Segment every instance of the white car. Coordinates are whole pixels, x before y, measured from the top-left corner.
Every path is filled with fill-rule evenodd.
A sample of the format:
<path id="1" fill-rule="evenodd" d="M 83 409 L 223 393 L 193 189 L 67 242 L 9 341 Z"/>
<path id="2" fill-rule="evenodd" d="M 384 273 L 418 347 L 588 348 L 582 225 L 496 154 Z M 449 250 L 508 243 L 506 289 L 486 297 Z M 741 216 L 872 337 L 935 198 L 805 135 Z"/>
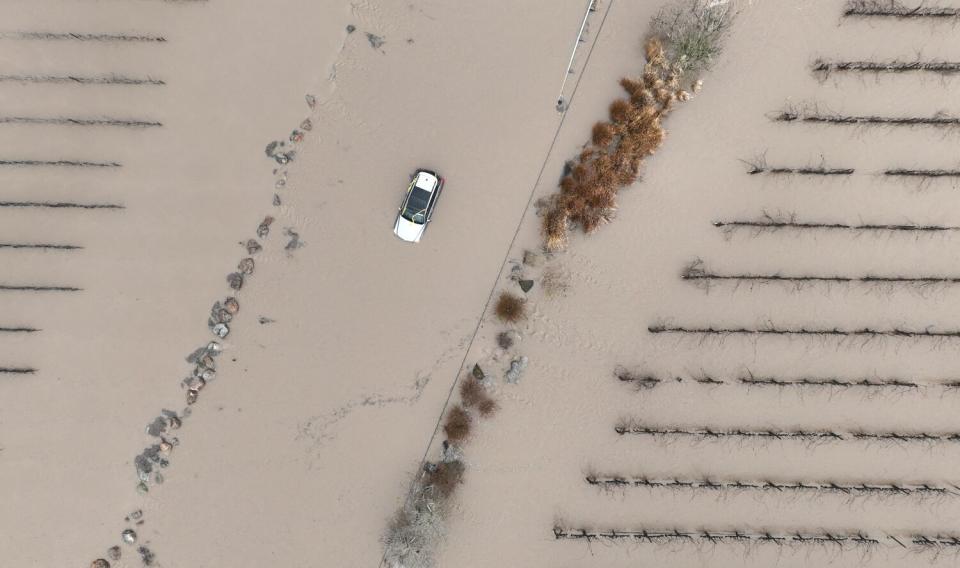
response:
<path id="1" fill-rule="evenodd" d="M 419 242 L 429 222 L 443 187 L 444 180 L 433 171 L 418 169 L 415 173 L 407 191 L 406 196 L 399 210 L 394 229 L 394 233 L 402 240 L 415 243 Z"/>

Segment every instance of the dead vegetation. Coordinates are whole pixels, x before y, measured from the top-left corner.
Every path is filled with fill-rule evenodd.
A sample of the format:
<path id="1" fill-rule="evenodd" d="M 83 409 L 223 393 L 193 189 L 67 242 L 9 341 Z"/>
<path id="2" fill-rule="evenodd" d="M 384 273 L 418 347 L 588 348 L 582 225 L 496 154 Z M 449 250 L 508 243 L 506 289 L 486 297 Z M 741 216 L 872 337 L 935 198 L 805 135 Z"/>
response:
<path id="1" fill-rule="evenodd" d="M 711 224 L 727 233 L 740 229 L 748 229 L 757 234 L 782 230 L 803 231 L 846 231 L 862 233 L 902 233 L 925 234 L 959 231 L 960 227 L 940 225 L 908 223 L 844 223 L 825 221 L 800 221 L 795 214 L 775 213 L 763 212 L 758 219 L 717 220 Z"/>
<path id="2" fill-rule="evenodd" d="M 960 18 L 960 9 L 946 6 L 927 6 L 922 3 L 913 7 L 907 6 L 896 0 L 849 0 L 843 11 L 843 17 L 883 17 L 899 19 L 953 19 Z"/>
<path id="3" fill-rule="evenodd" d="M 848 496 L 877 496 L 956 497 L 960 495 L 957 488 L 951 485 L 943 485 L 924 483 L 905 483 L 885 481 L 829 481 L 819 480 L 803 481 L 799 480 L 783 481 L 768 479 L 753 480 L 747 479 L 724 479 L 709 477 L 693 478 L 610 475 L 598 474 L 589 474 L 584 479 L 590 485 L 604 488 L 633 487 L 681 491 L 724 492 L 764 492 L 822 494 L 838 494 Z"/>
<path id="4" fill-rule="evenodd" d="M 443 429 L 449 441 L 456 443 L 464 441 L 471 434 L 472 421 L 471 417 L 463 407 L 459 405 L 455 405 L 447 414 Z"/>
<path id="5" fill-rule="evenodd" d="M 569 227 L 576 226 L 589 234 L 611 219 L 616 207 L 616 195 L 620 189 L 636 181 L 642 160 L 656 151 L 663 141 L 665 134 L 660 121 L 673 107 L 676 101 L 687 100 L 691 95 L 680 87 L 682 69 L 668 61 L 663 45 L 659 39 L 653 38 L 646 43 L 647 63 L 642 76 L 637 79 L 623 78 L 621 84 L 629 98 L 615 100 L 609 107 L 609 120 L 596 123 L 592 129 L 590 142 L 568 169 L 560 183 L 560 192 L 552 197 L 543 218 L 543 230 L 548 250 L 556 251 L 566 247 Z"/>
<path id="6" fill-rule="evenodd" d="M 495 306 L 495 312 L 498 318 L 505 322 L 516 322 L 525 318 L 525 300 L 522 298 L 506 291 L 502 291 L 499 296 Z"/>

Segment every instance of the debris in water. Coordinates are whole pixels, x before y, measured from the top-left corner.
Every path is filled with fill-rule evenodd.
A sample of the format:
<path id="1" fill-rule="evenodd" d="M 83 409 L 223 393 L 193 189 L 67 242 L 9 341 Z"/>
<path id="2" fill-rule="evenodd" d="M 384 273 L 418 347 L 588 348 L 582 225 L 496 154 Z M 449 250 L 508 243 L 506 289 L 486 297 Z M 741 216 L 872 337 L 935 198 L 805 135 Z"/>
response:
<path id="1" fill-rule="evenodd" d="M 366 35 L 369 42 L 371 46 L 375 49 L 379 50 L 385 42 L 384 38 L 368 32 L 367 31 Z"/>
<path id="2" fill-rule="evenodd" d="M 131 529 L 127 529 L 122 532 L 121 537 L 122 541 L 128 544 L 134 544 L 137 540 L 137 535 L 135 531 Z"/>
<path id="3" fill-rule="evenodd" d="M 237 267 L 240 272 L 247 275 L 253 274 L 255 264 L 253 258 L 245 258 L 240 261 Z"/>
<path id="4" fill-rule="evenodd" d="M 525 293 L 529 292 L 532 288 L 534 284 L 533 280 L 526 279 L 518 280 L 518 283 L 523 292 Z"/>
<path id="5" fill-rule="evenodd" d="M 257 233 L 258 237 L 262 239 L 266 237 L 269 233 L 269 228 L 275 219 L 271 216 L 267 216 L 260 224 L 257 229 Z"/>
<path id="6" fill-rule="evenodd" d="M 285 247 L 285 250 L 295 250 L 302 247 L 305 243 L 299 239 L 299 234 L 291 228 L 285 228 L 285 235 L 291 238 Z"/>
<path id="7" fill-rule="evenodd" d="M 540 267 L 543 263 L 543 256 L 535 251 L 525 250 L 523 258 L 523 264 L 535 268 Z"/>
<path id="8" fill-rule="evenodd" d="M 119 546 L 113 546 L 107 550 L 107 555 L 110 560 L 118 561 L 121 557 L 121 550 Z"/>
<path id="9" fill-rule="evenodd" d="M 244 279 L 241 273 L 234 272 L 228 275 L 226 279 L 230 287 L 235 290 L 240 290 L 242 287 Z"/>
<path id="10" fill-rule="evenodd" d="M 155 554 L 151 550 L 144 546 L 140 546 L 138 549 L 138 553 L 140 554 L 142 562 L 147 566 L 152 566 L 155 559 Z"/>
<path id="11" fill-rule="evenodd" d="M 265 153 L 268 158 L 273 158 L 276 152 L 278 145 L 281 143 L 277 141 L 272 141 L 267 145 L 265 149 Z"/>
<path id="12" fill-rule="evenodd" d="M 506 381 L 511 384 L 516 384 L 528 364 L 528 356 L 522 356 L 518 359 L 512 361 L 509 369 L 506 374 Z"/>
<path id="13" fill-rule="evenodd" d="M 262 250 L 262 246 L 254 239 L 249 239 L 245 245 L 247 250 L 248 254 L 252 255 Z"/>

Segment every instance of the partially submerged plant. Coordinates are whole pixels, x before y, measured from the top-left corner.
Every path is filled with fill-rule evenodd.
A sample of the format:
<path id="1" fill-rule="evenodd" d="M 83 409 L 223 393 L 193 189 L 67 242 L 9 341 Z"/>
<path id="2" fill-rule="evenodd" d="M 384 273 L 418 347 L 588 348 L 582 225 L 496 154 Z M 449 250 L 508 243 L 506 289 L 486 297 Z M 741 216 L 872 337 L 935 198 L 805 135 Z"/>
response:
<path id="1" fill-rule="evenodd" d="M 434 551 L 446 532 L 443 516 L 443 504 L 438 498 L 438 493 L 434 488 L 417 482 L 407 501 L 391 521 L 383 538 L 386 564 L 392 568 L 431 568 L 435 566 Z"/>
<path id="2" fill-rule="evenodd" d="M 662 9 L 652 21 L 652 33 L 662 38 L 666 45 L 667 56 L 671 63 L 678 65 L 686 72 L 694 72 L 708 68 L 721 52 L 723 40 L 730 28 L 735 14 L 730 2 L 726 0 L 679 0 Z"/>
<path id="3" fill-rule="evenodd" d="M 635 182 L 638 177 L 642 160 L 656 151 L 666 137 L 660 121 L 673 107 L 675 102 L 688 100 L 691 94 L 681 88 L 680 83 L 683 68 L 668 61 L 661 40 L 654 36 L 645 43 L 647 61 L 642 76 L 636 79 L 624 78 L 620 83 L 628 97 L 616 100 L 609 106 L 609 120 L 596 123 L 592 129 L 590 142 L 575 160 L 569 164 L 560 183 L 560 192 L 552 197 L 543 218 L 542 228 L 547 250 L 560 250 L 566 245 L 568 229 L 572 226 L 578 226 L 586 233 L 592 233 L 602 224 L 610 221 L 617 207 L 616 196 L 620 189 Z"/>
<path id="4" fill-rule="evenodd" d="M 452 442 L 460 442 L 466 439 L 470 434 L 472 423 L 470 416 L 463 407 L 459 405 L 455 405 L 448 413 L 443 429 L 448 439 Z"/>
<path id="5" fill-rule="evenodd" d="M 465 467 L 462 461 L 455 460 L 431 464 L 430 468 L 425 474 L 423 483 L 427 487 L 437 492 L 439 496 L 445 499 L 449 498 L 462 482 L 465 471 Z"/>
<path id="6" fill-rule="evenodd" d="M 524 299 L 503 290 L 498 299 L 495 308 L 496 315 L 502 320 L 508 322 L 515 322 L 525 317 L 525 303 Z"/>

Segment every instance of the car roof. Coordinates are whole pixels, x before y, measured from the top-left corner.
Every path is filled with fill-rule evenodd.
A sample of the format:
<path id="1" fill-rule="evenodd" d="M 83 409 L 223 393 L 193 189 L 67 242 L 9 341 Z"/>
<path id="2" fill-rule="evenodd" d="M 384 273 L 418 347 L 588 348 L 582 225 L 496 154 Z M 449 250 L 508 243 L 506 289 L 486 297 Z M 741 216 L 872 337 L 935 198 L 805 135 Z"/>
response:
<path id="1" fill-rule="evenodd" d="M 419 171 L 415 180 L 415 186 L 428 192 L 432 192 L 437 187 L 438 181 L 437 177 L 430 173 L 423 171 Z"/>

